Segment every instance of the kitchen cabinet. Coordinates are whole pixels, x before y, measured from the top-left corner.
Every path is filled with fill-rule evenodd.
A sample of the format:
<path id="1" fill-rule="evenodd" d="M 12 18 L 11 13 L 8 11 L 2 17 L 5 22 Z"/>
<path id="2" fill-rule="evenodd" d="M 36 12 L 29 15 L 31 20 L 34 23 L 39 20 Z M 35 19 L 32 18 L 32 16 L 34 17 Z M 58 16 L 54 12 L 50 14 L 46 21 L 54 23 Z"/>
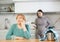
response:
<path id="1" fill-rule="evenodd" d="M 35 37 L 36 32 L 36 28 L 32 26 L 34 25 L 31 24 L 30 33 L 31 31 L 31 39 L 35 39 L 36 35 Z"/>
<path id="2" fill-rule="evenodd" d="M 0 12 L 14 12 L 14 3 L 9 3 L 11 4 L 0 4 Z"/>
<path id="3" fill-rule="evenodd" d="M 9 30 L 0 30 L 0 40 L 5 40 L 6 34 L 8 31 Z"/>

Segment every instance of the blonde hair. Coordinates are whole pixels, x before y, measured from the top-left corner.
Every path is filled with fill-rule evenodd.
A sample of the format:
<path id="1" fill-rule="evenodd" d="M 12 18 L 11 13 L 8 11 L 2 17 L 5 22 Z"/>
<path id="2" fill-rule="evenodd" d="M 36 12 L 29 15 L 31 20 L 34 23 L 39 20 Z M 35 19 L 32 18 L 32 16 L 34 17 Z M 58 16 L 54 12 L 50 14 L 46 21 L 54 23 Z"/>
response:
<path id="1" fill-rule="evenodd" d="M 18 16 L 22 16 L 24 21 L 26 21 L 26 19 L 24 15 L 20 13 L 21 14 L 17 14 L 16 18 L 17 20 Z"/>

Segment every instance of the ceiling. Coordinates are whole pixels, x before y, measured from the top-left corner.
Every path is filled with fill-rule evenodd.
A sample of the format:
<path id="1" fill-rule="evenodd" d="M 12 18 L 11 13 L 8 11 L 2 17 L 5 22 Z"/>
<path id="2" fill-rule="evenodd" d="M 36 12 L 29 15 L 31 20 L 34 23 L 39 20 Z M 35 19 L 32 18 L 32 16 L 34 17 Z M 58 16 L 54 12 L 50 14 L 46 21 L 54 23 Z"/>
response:
<path id="1" fill-rule="evenodd" d="M 60 2 L 60 0 L 0 0 L 0 4 L 9 4 L 14 2 L 12 1 L 17 1 L 28 2 Z"/>

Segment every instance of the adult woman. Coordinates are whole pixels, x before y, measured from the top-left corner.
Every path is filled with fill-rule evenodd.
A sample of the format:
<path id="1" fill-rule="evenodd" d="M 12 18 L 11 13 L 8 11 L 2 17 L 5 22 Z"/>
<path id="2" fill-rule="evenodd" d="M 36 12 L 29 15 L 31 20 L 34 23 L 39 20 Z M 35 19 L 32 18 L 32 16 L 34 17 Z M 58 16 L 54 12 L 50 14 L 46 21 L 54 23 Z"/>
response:
<path id="1" fill-rule="evenodd" d="M 48 18 L 47 18 L 42 14 L 44 14 L 42 10 L 38 10 L 37 13 L 37 17 L 35 21 L 36 29 L 36 39 L 45 40 L 45 36 L 44 32 L 48 29 L 49 26 L 51 26 L 51 23 Z"/>
<path id="2" fill-rule="evenodd" d="M 15 39 L 19 40 L 22 39 L 29 39 L 30 37 L 30 30 L 29 32 L 30 28 L 29 30 L 29 25 L 25 24 L 26 20 L 24 15 L 22 14 L 18 14 L 16 17 L 16 19 L 17 23 L 12 25 L 6 36 L 7 41 L 8 40 Z"/>

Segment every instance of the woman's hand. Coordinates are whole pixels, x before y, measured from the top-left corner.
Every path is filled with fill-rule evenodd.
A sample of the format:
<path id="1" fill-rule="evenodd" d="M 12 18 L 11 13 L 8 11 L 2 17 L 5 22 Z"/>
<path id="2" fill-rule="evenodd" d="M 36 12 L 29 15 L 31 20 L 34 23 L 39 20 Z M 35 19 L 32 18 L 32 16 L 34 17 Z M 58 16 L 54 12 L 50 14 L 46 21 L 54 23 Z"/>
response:
<path id="1" fill-rule="evenodd" d="M 24 19 L 21 23 L 21 27 L 25 27 L 25 22 Z"/>
<path id="2" fill-rule="evenodd" d="M 21 40 L 25 38 L 22 37 L 15 37 L 15 40 Z"/>
<path id="3" fill-rule="evenodd" d="M 21 23 L 21 25 L 24 31 L 28 31 L 27 30 L 25 26 L 25 22 L 24 19 Z"/>

